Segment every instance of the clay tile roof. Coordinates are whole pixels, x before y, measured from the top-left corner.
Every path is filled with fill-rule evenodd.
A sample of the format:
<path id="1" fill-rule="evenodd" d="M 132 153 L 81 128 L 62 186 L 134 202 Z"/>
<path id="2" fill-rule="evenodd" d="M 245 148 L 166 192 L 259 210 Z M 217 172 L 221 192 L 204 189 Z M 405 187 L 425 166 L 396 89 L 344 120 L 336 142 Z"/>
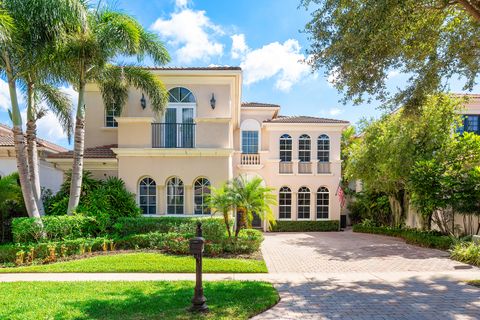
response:
<path id="1" fill-rule="evenodd" d="M 280 106 L 276 104 L 263 103 L 253 102 L 242 102 L 242 107 L 259 107 L 257 108 L 271 107 L 280 108 Z"/>
<path id="2" fill-rule="evenodd" d="M 182 67 L 170 66 L 172 67 L 167 66 L 159 67 L 151 66 L 149 67 L 147 66 L 142 68 L 149 70 L 193 70 L 191 71 L 200 70 L 241 70 L 241 68 L 237 66 L 217 66 L 197 67 Z"/>
<path id="3" fill-rule="evenodd" d="M 113 144 L 109 145 L 106 145 L 89 148 L 84 149 L 84 158 L 94 158 L 98 159 L 109 158 L 116 158 L 116 156 L 111 149 L 113 148 L 117 148 L 118 144 Z M 49 155 L 48 158 L 65 158 L 63 159 L 73 158 L 73 152 L 71 149 L 70 151 L 53 154 Z"/>
<path id="4" fill-rule="evenodd" d="M 335 119 L 321 118 L 317 117 L 305 116 L 279 116 L 275 118 L 272 118 L 274 119 L 264 121 L 264 123 L 329 123 L 348 124 L 349 122 L 347 121 Z"/>
<path id="5" fill-rule="evenodd" d="M 0 123 L 0 146 L 7 147 L 13 147 L 14 145 L 14 141 L 12 129 L 8 126 Z M 51 150 L 55 152 L 64 152 L 68 151 L 67 149 L 58 145 L 43 139 L 37 138 L 38 147 L 43 147 Z"/>

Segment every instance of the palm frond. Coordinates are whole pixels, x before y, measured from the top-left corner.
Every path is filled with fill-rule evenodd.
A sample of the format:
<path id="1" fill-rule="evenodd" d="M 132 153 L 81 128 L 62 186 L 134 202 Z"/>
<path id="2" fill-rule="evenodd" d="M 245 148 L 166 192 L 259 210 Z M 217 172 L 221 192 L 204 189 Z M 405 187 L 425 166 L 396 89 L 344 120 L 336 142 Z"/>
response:
<path id="1" fill-rule="evenodd" d="M 140 35 L 140 40 L 139 49 L 137 55 L 138 60 L 141 61 L 143 60 L 144 56 L 150 56 L 156 64 L 164 65 L 168 63 L 171 59 L 171 58 L 163 43 L 160 41 L 159 37 L 155 34 L 142 29 Z"/>
<path id="2" fill-rule="evenodd" d="M 13 19 L 3 7 L 2 2 L 0 2 L 0 43 L 2 43 L 10 39 L 11 33 L 14 29 L 14 21 Z"/>

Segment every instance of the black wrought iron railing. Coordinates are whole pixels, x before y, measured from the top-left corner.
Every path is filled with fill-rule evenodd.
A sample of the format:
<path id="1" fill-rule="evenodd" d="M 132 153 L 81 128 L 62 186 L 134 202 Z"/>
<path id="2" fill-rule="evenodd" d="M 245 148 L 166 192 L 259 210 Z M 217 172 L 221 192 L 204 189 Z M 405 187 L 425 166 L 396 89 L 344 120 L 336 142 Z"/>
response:
<path id="1" fill-rule="evenodd" d="M 152 123 L 152 148 L 195 148 L 196 123 Z"/>

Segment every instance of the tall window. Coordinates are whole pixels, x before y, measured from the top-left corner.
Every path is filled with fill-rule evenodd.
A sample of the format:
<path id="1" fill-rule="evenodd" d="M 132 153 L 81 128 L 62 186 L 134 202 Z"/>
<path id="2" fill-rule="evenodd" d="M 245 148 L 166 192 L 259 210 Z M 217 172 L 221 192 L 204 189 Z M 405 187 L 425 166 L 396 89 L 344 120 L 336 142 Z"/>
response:
<path id="1" fill-rule="evenodd" d="M 291 189 L 285 186 L 279 189 L 279 218 L 282 219 L 291 219 L 291 214 L 292 196 Z"/>
<path id="2" fill-rule="evenodd" d="M 154 180 L 150 178 L 145 178 L 140 181 L 139 186 L 139 204 L 143 214 L 156 214 L 156 184 Z"/>
<path id="3" fill-rule="evenodd" d="M 330 153 L 330 141 L 328 136 L 324 134 L 323 134 L 318 137 L 317 142 L 317 160 L 321 162 L 328 162 L 330 161 L 329 157 Z"/>
<path id="4" fill-rule="evenodd" d="M 206 201 L 207 197 L 210 193 L 210 183 L 208 179 L 204 178 L 198 178 L 194 183 L 194 214 L 210 214 L 211 212 L 209 207 Z"/>
<path id="5" fill-rule="evenodd" d="M 463 118 L 463 125 L 459 130 L 460 133 L 467 132 L 472 132 L 480 135 L 480 115 L 464 115 Z"/>
<path id="6" fill-rule="evenodd" d="M 321 187 L 317 190 L 317 194 L 316 213 L 317 219 L 328 219 L 329 217 L 329 190 L 325 187 Z"/>
<path id="7" fill-rule="evenodd" d="M 167 214 L 184 214 L 184 185 L 182 180 L 176 177 L 174 177 L 167 181 Z"/>
<path id="8" fill-rule="evenodd" d="M 258 153 L 258 131 L 242 131 L 242 153 L 247 154 L 254 154 Z"/>
<path id="9" fill-rule="evenodd" d="M 292 160 L 292 140 L 291 136 L 287 134 L 283 134 L 280 138 L 280 148 L 279 146 L 280 152 L 280 161 L 285 162 L 291 162 Z"/>
<path id="10" fill-rule="evenodd" d="M 309 219 L 310 217 L 310 192 L 309 188 L 305 187 L 301 187 L 298 192 L 297 208 L 298 214 L 298 219 Z"/>
<path id="11" fill-rule="evenodd" d="M 112 110 L 105 110 L 105 127 L 118 127 L 118 123 L 117 122 L 114 118 L 120 116 L 120 112 L 115 109 L 110 109 Z"/>
<path id="12" fill-rule="evenodd" d="M 300 136 L 299 141 L 299 158 L 300 162 L 310 162 L 311 160 L 311 143 L 310 138 L 308 135 L 304 134 Z"/>

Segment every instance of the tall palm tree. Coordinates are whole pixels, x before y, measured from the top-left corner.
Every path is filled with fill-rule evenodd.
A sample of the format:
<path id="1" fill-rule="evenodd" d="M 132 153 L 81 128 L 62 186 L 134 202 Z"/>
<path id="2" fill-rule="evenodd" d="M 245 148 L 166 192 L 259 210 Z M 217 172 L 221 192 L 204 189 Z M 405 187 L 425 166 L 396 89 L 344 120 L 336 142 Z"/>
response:
<path id="1" fill-rule="evenodd" d="M 231 238 L 230 221 L 230 212 L 233 208 L 233 200 L 230 193 L 228 188 L 228 184 L 225 184 L 218 188 L 211 187 L 211 194 L 208 198 L 208 203 L 209 207 L 213 210 L 213 213 L 219 213 L 223 214 L 224 221 L 228 234 L 229 239 Z"/>
<path id="2" fill-rule="evenodd" d="M 1 4 L 1 9 L 11 17 L 14 23 L 10 32 L 8 41 L 4 41 L 0 47 L 0 67 L 5 73 L 8 81 L 11 104 L 10 116 L 13 123 L 13 130 L 18 172 L 26 208 L 29 216 L 39 218 L 40 214 L 30 178 L 30 169 L 28 165 L 28 153 L 25 147 L 25 138 L 22 126 L 22 122 L 17 93 L 17 84 L 23 82 L 24 86 L 28 75 L 37 66 L 38 58 L 44 50 L 62 34 L 67 26 L 72 26 L 80 20 L 83 4 L 80 0 L 4 0 Z"/>
<path id="3" fill-rule="evenodd" d="M 275 223 L 271 206 L 277 205 L 276 197 L 272 192 L 274 189 L 263 185 L 263 180 L 258 177 L 248 179 L 243 176 L 239 176 L 231 182 L 228 191 L 233 202 L 232 204 L 237 208 L 237 214 L 241 215 L 240 223 L 237 223 L 237 227 L 235 231 L 235 238 L 237 238 L 242 227 L 251 227 L 254 215 L 257 214 L 261 219 L 266 221 L 269 223 L 269 227 Z"/>
<path id="4" fill-rule="evenodd" d="M 120 112 L 127 99 L 129 86 L 144 91 L 150 99 L 151 108 L 157 112 L 162 112 L 167 102 L 167 92 L 161 81 L 150 72 L 134 66 L 121 67 L 113 64 L 113 60 L 119 56 L 136 56 L 140 62 L 145 55 L 149 55 L 156 64 L 166 64 L 170 58 L 164 46 L 154 34 L 146 31 L 135 19 L 128 15 L 111 9 L 98 7 L 94 10 L 89 10 L 85 22 L 77 32 L 69 36 L 63 47 L 60 51 L 67 68 L 63 70 L 68 76 L 69 81 L 75 86 L 78 92 L 78 102 L 75 122 L 74 141 L 74 152 L 68 214 L 72 213 L 78 205 L 80 199 L 83 168 L 83 161 L 85 126 L 85 90 L 87 82 L 93 82 L 99 85 L 107 110 L 115 109 Z"/>

